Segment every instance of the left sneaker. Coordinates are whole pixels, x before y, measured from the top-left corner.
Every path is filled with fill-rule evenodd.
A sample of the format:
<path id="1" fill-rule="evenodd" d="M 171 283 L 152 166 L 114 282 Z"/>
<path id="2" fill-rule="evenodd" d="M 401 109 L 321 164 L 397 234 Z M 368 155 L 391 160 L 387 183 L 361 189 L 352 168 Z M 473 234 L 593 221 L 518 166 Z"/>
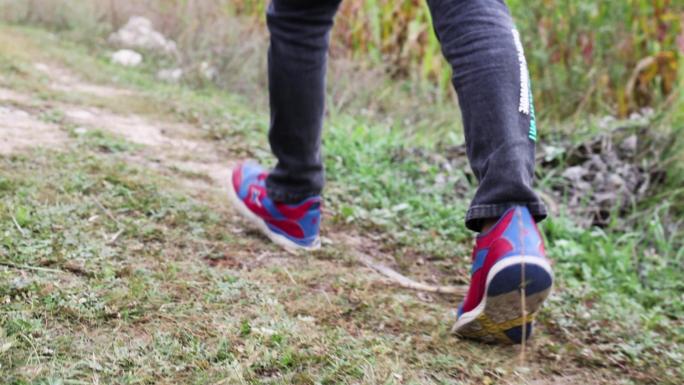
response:
<path id="1" fill-rule="evenodd" d="M 472 258 L 471 284 L 465 300 L 458 308 L 458 319 L 452 330 L 457 334 L 463 337 L 487 342 L 518 343 L 528 339 L 532 334 L 534 318 L 551 291 L 553 283 L 553 273 L 549 262 L 546 257 L 542 237 L 533 218 L 526 207 L 520 206 L 509 209 L 489 231 L 478 236 Z"/>
<path id="2" fill-rule="evenodd" d="M 287 204 L 275 202 L 268 197 L 265 182 L 269 174 L 258 165 L 253 163 L 243 163 L 235 167 L 232 171 L 231 183 L 228 188 L 230 201 L 242 216 L 249 220 L 252 224 L 272 241 L 290 252 L 297 252 L 303 250 L 314 250 L 320 248 L 320 240 L 319 236 L 321 212 L 321 196 L 310 197 L 296 204 Z"/>

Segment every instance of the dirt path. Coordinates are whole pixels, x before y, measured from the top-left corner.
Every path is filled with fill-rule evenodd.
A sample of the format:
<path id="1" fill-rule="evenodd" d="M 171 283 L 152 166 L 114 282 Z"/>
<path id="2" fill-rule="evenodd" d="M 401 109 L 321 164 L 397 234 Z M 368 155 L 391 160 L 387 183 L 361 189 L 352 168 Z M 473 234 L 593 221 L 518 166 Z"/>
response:
<path id="1" fill-rule="evenodd" d="M 38 146 L 49 147 L 59 146 L 67 140 L 65 133 L 60 130 L 58 126 L 44 122 L 27 111 L 13 104 L 25 104 L 30 102 L 30 96 L 21 94 L 7 89 L 0 88 L 0 154 L 9 154 L 24 149 Z"/>
<path id="2" fill-rule="evenodd" d="M 129 142 L 143 146 L 143 157 L 130 160 L 169 171 L 176 170 L 205 174 L 207 183 L 200 183 L 201 179 L 185 177 L 184 182 L 195 187 L 209 188 L 224 189 L 231 162 L 220 157 L 214 145 L 207 141 L 192 139 L 197 130 L 189 125 L 152 120 L 137 114 L 117 114 L 102 108 L 63 103 L 58 103 L 53 106 L 63 112 L 66 123 L 76 127 L 76 130 L 80 135 L 90 130 L 101 130 L 122 137 Z M 58 125 L 45 122 L 28 111 L 16 106 L 29 105 L 36 100 L 33 96 L 0 87 L 0 153 L 8 154 L 32 147 L 58 147 L 68 140 L 68 135 Z M 134 94 L 134 91 L 103 85 L 92 84 L 84 81 L 68 70 L 60 67 L 37 62 L 34 67 L 51 78 L 50 89 L 106 98 L 123 97 Z"/>

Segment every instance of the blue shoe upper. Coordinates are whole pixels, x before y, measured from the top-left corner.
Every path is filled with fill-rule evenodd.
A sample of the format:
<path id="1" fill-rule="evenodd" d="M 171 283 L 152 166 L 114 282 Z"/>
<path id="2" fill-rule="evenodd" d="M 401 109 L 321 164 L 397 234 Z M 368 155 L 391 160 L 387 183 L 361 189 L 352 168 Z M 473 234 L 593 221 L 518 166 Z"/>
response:
<path id="1" fill-rule="evenodd" d="M 321 200 L 319 196 L 310 197 L 296 204 L 286 204 L 274 201 L 267 195 L 266 183 L 267 173 L 258 164 L 246 163 L 239 167 L 239 181 L 234 181 L 237 195 L 249 210 L 263 220 L 271 231 L 281 235 L 301 246 L 310 246 L 318 239 L 320 226 L 321 206 Z"/>

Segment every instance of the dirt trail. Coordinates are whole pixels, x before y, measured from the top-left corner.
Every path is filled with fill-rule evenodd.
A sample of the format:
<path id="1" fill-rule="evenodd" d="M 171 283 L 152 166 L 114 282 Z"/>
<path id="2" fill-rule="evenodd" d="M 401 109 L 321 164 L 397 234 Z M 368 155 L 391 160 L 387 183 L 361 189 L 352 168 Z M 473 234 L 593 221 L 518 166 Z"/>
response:
<path id="1" fill-rule="evenodd" d="M 146 159 L 168 169 L 173 167 L 182 171 L 205 174 L 209 178 L 211 187 L 224 189 L 227 180 L 230 162 L 222 159 L 212 144 L 204 141 L 187 139 L 192 136 L 193 128 L 187 125 L 154 121 L 138 115 L 119 115 L 102 109 L 91 107 L 86 108 L 77 106 L 61 105 L 60 107 L 68 121 L 85 129 L 101 129 L 120 136 L 133 143 L 143 145 Z M 203 180 L 185 178 L 184 182 L 193 185 Z"/>
<path id="2" fill-rule="evenodd" d="M 168 168 L 173 167 L 183 171 L 204 173 L 213 181 L 213 185 L 220 188 L 227 179 L 229 163 L 219 157 L 213 145 L 205 141 L 190 139 L 196 131 L 194 127 L 184 124 L 154 121 L 142 116 L 134 114 L 121 115 L 100 108 L 63 104 L 57 106 L 63 111 L 66 119 L 71 123 L 86 129 L 101 129 L 110 133 L 121 136 L 132 143 L 143 145 L 147 159 Z M 118 97 L 135 94 L 133 91 L 105 85 L 97 85 L 86 82 L 66 69 L 39 62 L 35 67 L 51 79 L 51 88 L 100 97 Z M 185 182 L 195 183 L 194 179 Z"/>
<path id="3" fill-rule="evenodd" d="M 97 129 L 120 136 L 133 143 L 142 145 L 144 157 L 134 159 L 138 161 L 143 161 L 156 168 L 162 167 L 168 170 L 175 169 L 187 172 L 205 174 L 212 183 L 207 184 L 196 178 L 185 178 L 183 182 L 195 187 L 200 184 L 204 187 L 225 188 L 230 162 L 220 157 L 214 145 L 206 141 L 191 139 L 196 129 L 190 125 L 152 120 L 146 117 L 134 114 L 118 114 L 101 108 L 62 103 L 56 105 L 63 114 L 66 122 L 76 126 L 81 133 Z M 57 146 L 65 143 L 68 137 L 57 125 L 45 123 L 26 111 L 11 107 L 11 104 L 27 104 L 34 100 L 31 96 L 0 87 L 0 115 L 3 119 L 0 123 L 0 153 L 6 154 L 25 147 L 42 147 Z M 34 67 L 49 78 L 51 89 L 105 98 L 110 98 L 134 95 L 134 91 L 106 85 L 93 84 L 82 80 L 75 74 L 64 68 L 44 63 L 36 63 Z"/>
<path id="4" fill-rule="evenodd" d="M 43 63 L 35 63 L 34 68 L 51 79 L 50 88 L 57 91 L 74 92 L 86 94 L 101 97 L 122 96 L 134 94 L 129 90 L 104 85 L 100 85 L 84 82 L 71 72 L 63 68 L 57 66 L 53 66 Z"/>
<path id="5" fill-rule="evenodd" d="M 15 103 L 20 104 L 24 104 L 30 101 L 30 97 L 15 92 L 11 90 L 0 88 L 0 154 L 10 154 L 22 149 L 39 146 L 42 147 L 52 147 L 59 146 L 67 140 L 65 133 L 56 125 L 44 122 L 27 111 L 13 105 Z"/>

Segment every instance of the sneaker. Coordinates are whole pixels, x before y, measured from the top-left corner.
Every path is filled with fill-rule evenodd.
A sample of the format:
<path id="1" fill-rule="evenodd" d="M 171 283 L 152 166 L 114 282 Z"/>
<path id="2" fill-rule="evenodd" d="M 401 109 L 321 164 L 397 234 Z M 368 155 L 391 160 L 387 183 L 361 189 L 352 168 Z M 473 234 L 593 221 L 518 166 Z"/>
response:
<path id="1" fill-rule="evenodd" d="M 534 220 L 526 207 L 519 206 L 509 209 L 489 231 L 478 236 L 472 258 L 471 284 L 465 300 L 458 308 L 457 321 L 453 328 L 454 332 L 463 337 L 488 342 L 498 342 L 512 344 L 520 343 L 529 338 L 532 333 L 534 318 L 551 291 L 553 283 L 553 273 L 549 262 L 546 257 L 542 238 Z"/>
<path id="2" fill-rule="evenodd" d="M 275 202 L 268 197 L 265 182 L 268 175 L 260 166 L 252 163 L 243 163 L 235 167 L 232 171 L 232 183 L 229 187 L 229 198 L 240 214 L 246 218 L 271 240 L 289 251 L 312 250 L 320 248 L 320 241 L 319 234 L 321 210 L 321 200 L 319 196 L 308 198 L 297 204 L 286 204 Z"/>

